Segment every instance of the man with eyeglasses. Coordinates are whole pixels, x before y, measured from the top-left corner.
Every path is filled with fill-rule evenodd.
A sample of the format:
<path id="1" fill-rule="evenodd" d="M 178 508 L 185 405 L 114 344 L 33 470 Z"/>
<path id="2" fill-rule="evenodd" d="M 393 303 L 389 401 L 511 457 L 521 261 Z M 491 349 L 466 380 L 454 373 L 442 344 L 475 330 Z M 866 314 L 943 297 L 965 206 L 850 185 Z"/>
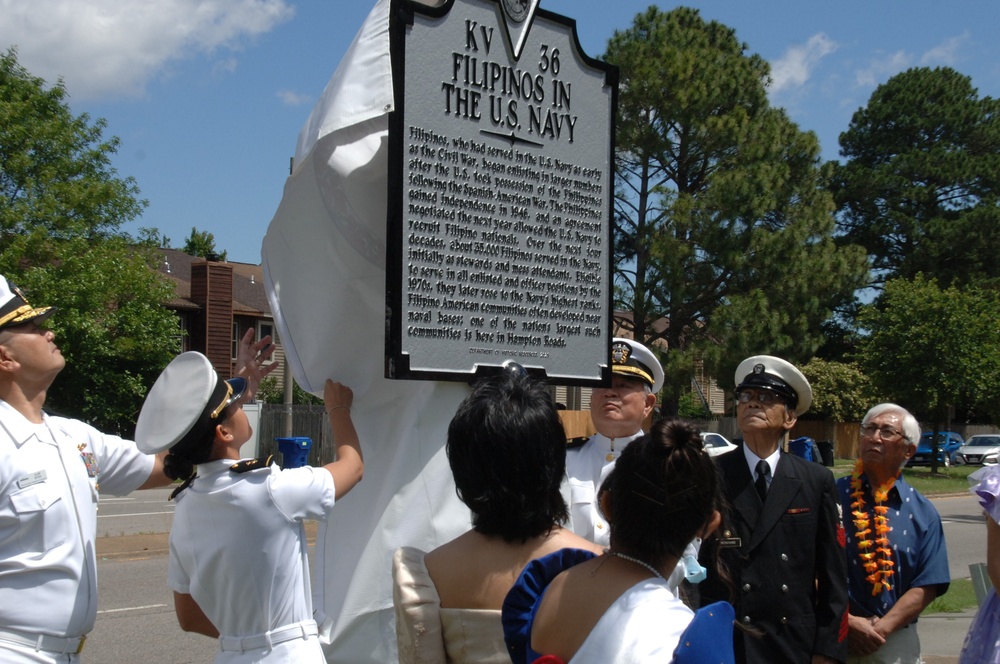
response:
<path id="1" fill-rule="evenodd" d="M 0 662 L 7 664 L 79 663 L 85 639 L 96 619 L 97 589 L 95 543 L 99 495 L 125 495 L 136 489 L 164 486 L 172 481 L 163 473 L 163 458 L 142 454 L 133 442 L 102 433 L 82 421 L 50 415 L 43 410 L 48 390 L 67 363 L 44 322 L 55 312 L 55 307 L 33 307 L 17 287 L 0 275 Z M 240 343 L 238 366 L 255 391 L 261 378 L 273 369 L 260 367 L 273 350 L 268 337 L 253 345 L 248 334 Z"/>
<path id="2" fill-rule="evenodd" d="M 828 468 L 782 451 L 781 443 L 800 415 L 811 406 L 812 390 L 804 375 L 786 360 L 760 354 L 742 361 L 736 371 L 737 420 L 743 437 L 736 449 L 717 457 L 729 510 L 719 531 L 702 546 L 702 564 L 711 570 L 710 556 L 719 555 L 732 576 L 732 588 L 714 573 L 699 587 L 702 606 L 718 600 L 731 600 L 736 608 L 737 621 L 746 629 L 735 629 L 734 642 L 736 661 L 762 664 L 842 662 L 846 660 L 847 575 L 833 475 Z"/>
<path id="3" fill-rule="evenodd" d="M 922 662 L 916 624 L 918 616 L 929 603 L 948 590 L 950 575 L 941 519 L 933 504 L 905 481 L 900 472 L 916 449 L 921 433 L 917 419 L 905 409 L 893 403 L 883 403 L 871 408 L 862 420 L 859 456 L 851 476 L 837 480 L 847 544 L 848 584 L 850 605 L 848 644 L 851 664 L 914 663 Z"/>

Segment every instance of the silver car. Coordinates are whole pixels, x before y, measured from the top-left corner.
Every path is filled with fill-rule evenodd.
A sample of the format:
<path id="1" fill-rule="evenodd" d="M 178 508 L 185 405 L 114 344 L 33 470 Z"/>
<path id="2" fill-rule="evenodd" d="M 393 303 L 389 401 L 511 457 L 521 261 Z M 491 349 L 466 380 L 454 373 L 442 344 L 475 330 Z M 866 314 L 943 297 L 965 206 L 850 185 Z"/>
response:
<path id="1" fill-rule="evenodd" d="M 965 441 L 964 445 L 957 450 L 954 456 L 956 463 L 974 465 L 991 465 L 997 463 L 1000 452 L 1000 434 L 981 434 L 972 436 Z"/>

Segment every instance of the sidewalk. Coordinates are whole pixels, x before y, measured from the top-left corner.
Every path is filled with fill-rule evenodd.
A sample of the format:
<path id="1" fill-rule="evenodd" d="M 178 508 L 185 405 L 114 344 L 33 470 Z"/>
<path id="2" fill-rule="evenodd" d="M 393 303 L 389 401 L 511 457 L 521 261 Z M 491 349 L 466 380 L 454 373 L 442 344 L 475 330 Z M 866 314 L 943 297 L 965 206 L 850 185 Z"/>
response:
<path id="1" fill-rule="evenodd" d="M 923 658 L 926 664 L 957 664 L 959 654 L 970 626 L 975 615 L 975 610 L 968 610 L 961 613 L 940 613 L 923 616 L 919 619 L 918 628 Z"/>

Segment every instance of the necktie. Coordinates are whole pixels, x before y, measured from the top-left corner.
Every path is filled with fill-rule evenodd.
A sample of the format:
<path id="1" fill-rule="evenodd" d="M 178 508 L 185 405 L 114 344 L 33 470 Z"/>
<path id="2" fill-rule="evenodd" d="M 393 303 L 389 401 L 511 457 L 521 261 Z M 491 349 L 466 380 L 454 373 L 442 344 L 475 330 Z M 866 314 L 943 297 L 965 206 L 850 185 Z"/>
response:
<path id="1" fill-rule="evenodd" d="M 755 488 L 762 502 L 766 499 L 767 490 L 768 488 L 767 481 L 767 477 L 770 473 L 769 466 L 765 460 L 759 460 L 756 466 L 756 472 L 757 478 L 755 482 Z"/>

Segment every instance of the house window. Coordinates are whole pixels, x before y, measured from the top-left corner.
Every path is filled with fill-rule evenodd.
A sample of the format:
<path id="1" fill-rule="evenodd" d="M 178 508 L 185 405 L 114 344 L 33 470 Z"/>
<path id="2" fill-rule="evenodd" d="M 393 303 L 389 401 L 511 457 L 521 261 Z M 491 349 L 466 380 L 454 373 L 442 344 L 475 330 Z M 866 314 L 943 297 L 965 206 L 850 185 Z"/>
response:
<path id="1" fill-rule="evenodd" d="M 186 315 L 180 315 L 176 316 L 178 328 L 176 335 L 173 338 L 175 339 L 177 351 L 178 353 L 185 352 L 190 350 L 190 339 L 188 331 L 188 319 Z"/>
<path id="2" fill-rule="evenodd" d="M 272 338 L 272 343 L 277 343 L 277 338 L 273 323 L 265 321 L 257 321 L 256 337 L 258 340 L 270 335 Z"/>
<path id="3" fill-rule="evenodd" d="M 240 337 L 239 324 L 235 320 L 232 325 L 232 361 L 235 362 L 238 356 Z"/>
<path id="4" fill-rule="evenodd" d="M 270 334 L 272 344 L 277 344 L 277 337 L 275 328 L 273 322 L 261 320 L 258 320 L 256 324 L 256 339 L 259 340 Z M 276 360 L 273 354 L 265 364 L 268 365 Z"/>

